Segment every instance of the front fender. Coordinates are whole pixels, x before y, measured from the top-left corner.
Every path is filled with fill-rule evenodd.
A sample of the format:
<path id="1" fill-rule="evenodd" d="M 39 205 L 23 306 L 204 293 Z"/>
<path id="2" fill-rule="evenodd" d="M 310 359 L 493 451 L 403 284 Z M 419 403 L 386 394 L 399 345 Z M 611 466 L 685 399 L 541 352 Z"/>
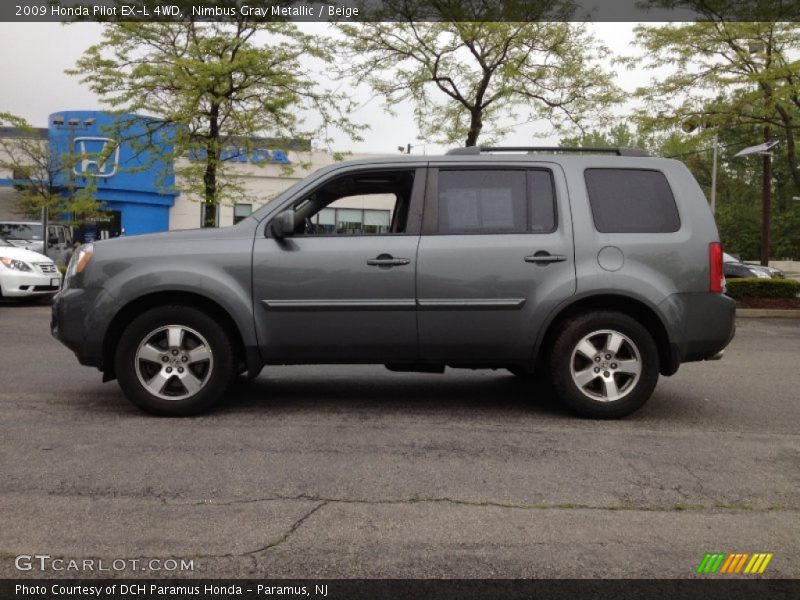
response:
<path id="1" fill-rule="evenodd" d="M 100 244 L 82 279 L 82 288 L 102 290 L 91 307 L 91 328 L 85 323 L 87 345 L 101 348 L 110 324 L 121 311 L 148 296 L 167 293 L 192 294 L 217 305 L 228 314 L 236 326 L 246 349 L 257 347 L 253 321 L 251 290 L 251 263 L 252 239 L 184 240 L 165 237 L 144 245 L 144 238 L 135 244 Z M 129 256 L 133 249 L 136 257 Z"/>

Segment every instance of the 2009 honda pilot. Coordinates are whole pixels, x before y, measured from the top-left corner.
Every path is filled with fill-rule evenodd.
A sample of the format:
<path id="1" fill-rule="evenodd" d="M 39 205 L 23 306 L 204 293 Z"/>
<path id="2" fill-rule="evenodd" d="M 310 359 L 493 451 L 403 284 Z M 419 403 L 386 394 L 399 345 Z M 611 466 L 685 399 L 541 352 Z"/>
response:
<path id="1" fill-rule="evenodd" d="M 378 363 L 400 371 L 443 371 L 445 367 L 503 368 L 521 376 L 548 376 L 557 395 L 579 415 L 616 418 L 636 410 L 651 396 L 659 375 L 673 375 L 681 363 L 718 357 L 734 334 L 734 302 L 723 294 L 722 251 L 714 221 L 700 187 L 682 163 L 628 150 L 541 153 L 529 148 L 465 149 L 434 157 L 412 156 L 350 161 L 321 169 L 233 227 L 175 232 L 111 240 L 83 246 L 71 259 L 64 286 L 53 306 L 52 332 L 85 364 L 100 368 L 106 381 L 116 377 L 128 398 L 146 411 L 184 416 L 205 411 L 221 398 L 233 377 L 246 371 L 253 378 L 266 365 L 313 363 Z M 377 197 L 393 206 L 389 223 L 359 221 L 333 208 L 337 200 L 352 197 Z"/>

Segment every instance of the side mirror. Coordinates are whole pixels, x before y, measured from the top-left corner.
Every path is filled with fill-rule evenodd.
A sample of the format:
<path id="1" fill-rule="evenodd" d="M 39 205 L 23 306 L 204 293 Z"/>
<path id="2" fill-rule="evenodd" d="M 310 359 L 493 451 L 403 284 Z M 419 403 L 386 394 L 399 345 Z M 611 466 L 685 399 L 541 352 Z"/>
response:
<path id="1" fill-rule="evenodd" d="M 270 228 L 272 234 L 275 238 L 280 239 L 294 235 L 295 219 L 294 210 L 285 210 L 280 213 L 271 221 Z"/>

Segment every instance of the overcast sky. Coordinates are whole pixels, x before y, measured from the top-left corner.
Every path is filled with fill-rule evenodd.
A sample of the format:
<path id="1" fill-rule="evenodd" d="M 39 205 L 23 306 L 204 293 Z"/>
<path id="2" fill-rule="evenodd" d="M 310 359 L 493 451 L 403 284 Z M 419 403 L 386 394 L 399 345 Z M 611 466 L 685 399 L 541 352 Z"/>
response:
<path id="1" fill-rule="evenodd" d="M 100 40 L 101 25 L 91 23 L 66 26 L 58 23 L 0 23 L 0 66 L 0 112 L 7 111 L 24 117 L 35 126 L 46 126 L 48 114 L 65 110 L 91 110 L 104 108 L 98 98 L 75 78 L 64 74 L 65 69 L 73 66 L 86 47 Z M 361 107 L 353 116 L 355 120 L 370 125 L 363 142 L 353 144 L 343 137 L 334 143 L 334 149 L 354 152 L 395 153 L 398 145 L 420 144 L 410 106 L 396 107 L 397 116 L 386 115 L 380 99 L 371 99 L 371 95 L 367 89 L 356 91 L 356 99 Z M 591 23 L 587 25 L 615 55 L 634 53 L 631 44 L 635 23 Z M 556 144 L 557 138 L 532 138 L 536 134 L 547 130 L 546 124 L 521 124 L 501 142 L 507 145 Z M 647 83 L 652 73 L 615 68 L 618 85 L 629 91 Z M 441 151 L 441 147 L 420 145 L 412 151 L 434 153 Z M 305 23 L 301 26 L 308 31 L 325 31 L 326 25 Z"/>

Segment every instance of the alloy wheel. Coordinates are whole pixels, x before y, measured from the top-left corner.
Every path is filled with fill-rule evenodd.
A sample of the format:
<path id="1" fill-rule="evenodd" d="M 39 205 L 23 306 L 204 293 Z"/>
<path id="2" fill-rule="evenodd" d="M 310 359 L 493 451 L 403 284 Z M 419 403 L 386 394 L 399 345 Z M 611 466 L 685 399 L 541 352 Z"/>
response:
<path id="1" fill-rule="evenodd" d="M 213 369 L 213 355 L 209 343 L 197 330 L 181 325 L 167 325 L 154 330 L 145 336 L 138 348 L 135 357 L 135 372 L 142 386 L 152 395 L 167 400 L 181 400 L 194 396 L 208 383 Z"/>
<path id="2" fill-rule="evenodd" d="M 570 365 L 573 382 L 584 395 L 592 399 L 603 402 L 611 402 L 620 400 L 629 394 L 635 387 L 641 375 L 642 363 L 639 350 L 631 338 L 618 331 L 603 329 L 588 334 L 577 343 L 572 352 Z"/>

